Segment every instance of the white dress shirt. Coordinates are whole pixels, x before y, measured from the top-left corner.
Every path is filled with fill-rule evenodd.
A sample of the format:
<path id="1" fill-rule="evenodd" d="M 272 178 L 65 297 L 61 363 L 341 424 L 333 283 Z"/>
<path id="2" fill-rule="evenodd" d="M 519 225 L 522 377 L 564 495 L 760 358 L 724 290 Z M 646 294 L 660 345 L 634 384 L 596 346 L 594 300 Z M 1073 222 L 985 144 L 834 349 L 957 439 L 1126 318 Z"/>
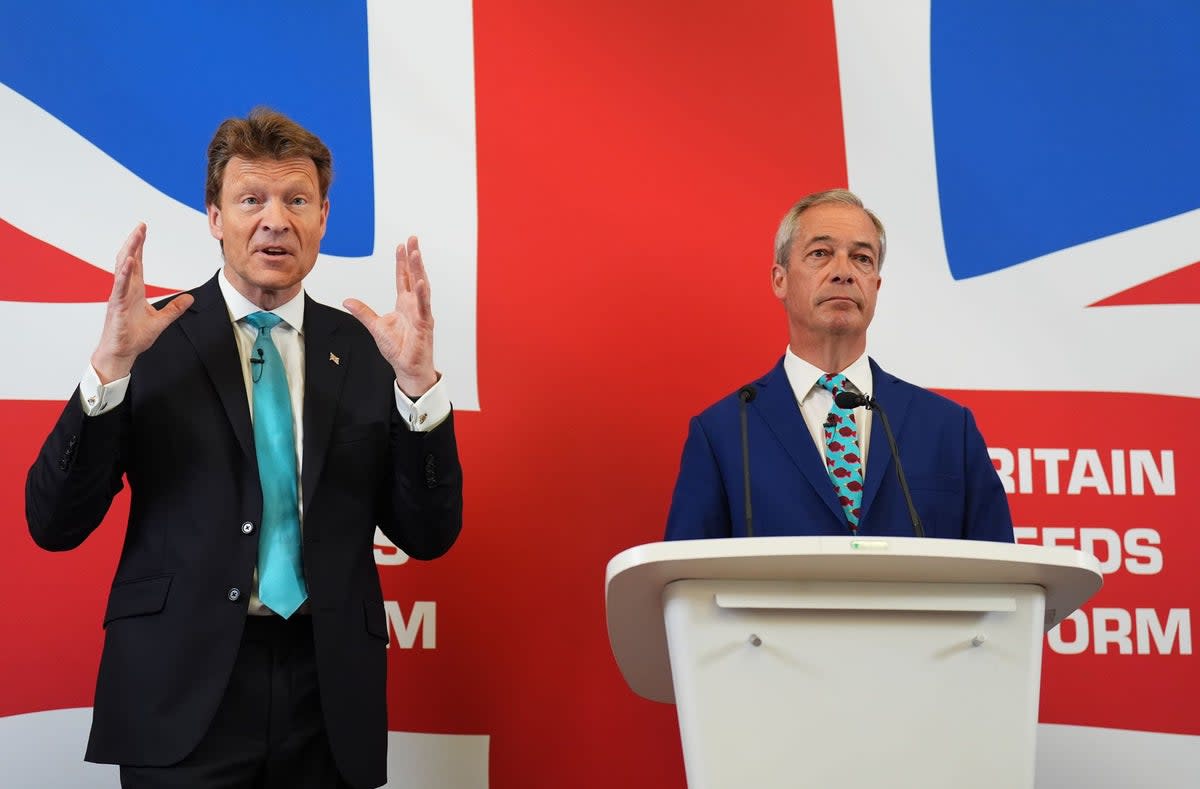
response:
<path id="1" fill-rule="evenodd" d="M 298 477 L 303 472 L 303 409 L 305 374 L 304 355 L 304 293 L 302 289 L 293 299 L 271 311 L 283 320 L 271 330 L 271 337 L 283 361 L 291 401 Z M 222 272 L 218 281 L 232 325 L 242 369 L 251 421 L 253 417 L 253 386 L 249 365 L 250 354 L 259 331 L 243 320 L 246 316 L 262 310 L 237 291 Z M 439 377 L 438 381 L 414 403 L 394 384 L 395 400 L 398 412 L 411 431 L 424 432 L 434 429 L 450 415 L 451 407 L 443 380 Z M 131 379 L 130 375 L 103 385 L 96 371 L 89 363 L 80 384 L 81 403 L 86 416 L 97 416 L 112 410 L 123 402 Z M 258 597 L 258 582 L 256 569 L 248 613 L 255 614 L 271 614 Z M 299 518 L 303 529 L 303 493 L 299 477 L 297 481 Z M 300 612 L 309 610 L 306 602 Z"/>
<path id="2" fill-rule="evenodd" d="M 832 393 L 818 385 L 818 380 L 827 373 L 795 355 L 789 347 L 785 352 L 784 369 L 820 457 L 824 457 L 825 448 L 823 426 L 834 404 Z M 873 376 L 866 352 L 841 371 L 860 394 L 869 395 L 873 390 Z M 855 421 L 858 427 L 860 456 L 865 479 L 872 417 L 871 412 L 864 407 L 854 409 Z"/>

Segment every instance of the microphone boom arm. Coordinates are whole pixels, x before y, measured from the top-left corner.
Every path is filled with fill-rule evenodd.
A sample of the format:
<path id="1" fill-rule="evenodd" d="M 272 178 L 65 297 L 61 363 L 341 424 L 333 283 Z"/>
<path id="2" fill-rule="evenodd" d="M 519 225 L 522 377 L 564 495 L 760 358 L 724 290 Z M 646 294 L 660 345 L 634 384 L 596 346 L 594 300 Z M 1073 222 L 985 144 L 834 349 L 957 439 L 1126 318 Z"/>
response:
<path id="1" fill-rule="evenodd" d="M 915 536 L 920 538 L 925 536 L 923 526 L 915 507 L 901 462 L 897 446 L 887 415 L 874 399 L 868 397 L 866 405 L 868 409 L 875 411 L 880 415 L 896 466 L 897 475 L 909 513 Z"/>
<path id="2" fill-rule="evenodd" d="M 744 509 L 746 532 L 747 537 L 754 536 L 753 530 L 751 496 L 751 484 L 749 458 L 748 427 L 747 420 L 747 404 L 755 399 L 757 392 L 753 385 L 746 385 L 738 392 L 740 416 L 741 437 L 743 461 Z"/>
<path id="3" fill-rule="evenodd" d="M 897 475 L 913 527 L 915 537 L 925 537 L 924 529 L 917 512 L 906 480 L 896 442 L 886 412 L 873 397 L 849 391 L 841 391 L 835 397 L 835 401 L 838 407 L 848 409 L 863 407 L 879 413 L 896 467 Z"/>

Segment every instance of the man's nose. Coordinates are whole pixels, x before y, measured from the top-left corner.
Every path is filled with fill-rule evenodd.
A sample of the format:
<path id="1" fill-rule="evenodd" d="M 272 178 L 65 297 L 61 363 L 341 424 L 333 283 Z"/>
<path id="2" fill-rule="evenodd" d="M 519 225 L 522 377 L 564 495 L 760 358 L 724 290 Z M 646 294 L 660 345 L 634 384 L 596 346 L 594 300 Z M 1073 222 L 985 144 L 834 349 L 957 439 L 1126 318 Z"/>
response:
<path id="1" fill-rule="evenodd" d="M 855 277 L 855 271 L 849 253 L 845 252 L 839 252 L 834 254 L 831 266 L 831 277 L 834 282 L 853 282 Z"/>
<path id="2" fill-rule="evenodd" d="M 286 207 L 282 201 L 272 200 L 267 202 L 261 215 L 261 227 L 272 232 L 285 232 L 291 227 Z"/>

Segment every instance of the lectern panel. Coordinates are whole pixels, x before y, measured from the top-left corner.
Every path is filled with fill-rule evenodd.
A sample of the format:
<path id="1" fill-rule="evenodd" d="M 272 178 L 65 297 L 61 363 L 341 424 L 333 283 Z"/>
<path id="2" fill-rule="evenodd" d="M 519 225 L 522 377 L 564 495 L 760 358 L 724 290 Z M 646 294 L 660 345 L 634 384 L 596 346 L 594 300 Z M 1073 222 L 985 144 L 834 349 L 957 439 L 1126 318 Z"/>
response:
<path id="1" fill-rule="evenodd" d="M 833 787 L 993 787 L 1007 789 L 1032 786 L 1045 593 L 1038 585 L 889 582 L 683 580 L 664 588 L 664 611 L 686 768 L 690 789 Z"/>

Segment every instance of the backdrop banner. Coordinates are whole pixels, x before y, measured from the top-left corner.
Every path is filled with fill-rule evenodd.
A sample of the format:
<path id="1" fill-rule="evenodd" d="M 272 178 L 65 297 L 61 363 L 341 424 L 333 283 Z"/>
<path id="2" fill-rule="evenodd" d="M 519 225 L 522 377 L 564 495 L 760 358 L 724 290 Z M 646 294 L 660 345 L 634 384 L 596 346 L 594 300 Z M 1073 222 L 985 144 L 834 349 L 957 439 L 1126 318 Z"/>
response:
<path id="1" fill-rule="evenodd" d="M 292 115 L 331 145 L 335 170 L 328 231 L 307 291 L 330 305 L 353 295 L 380 309 L 393 299 L 393 246 L 417 233 L 431 274 L 438 365 L 451 390 L 465 475 L 465 530 L 450 554 L 432 563 L 411 561 L 377 534 L 376 552 L 389 622 L 390 785 L 414 789 L 684 787 L 675 710 L 637 697 L 624 684 L 607 646 L 603 586 L 606 561 L 625 547 L 660 540 L 689 417 L 772 367 L 786 348 L 786 319 L 768 289 L 773 237 L 779 218 L 802 194 L 839 185 L 854 189 L 887 225 L 889 249 L 869 351 L 888 370 L 973 408 L 1011 503 L 1019 541 L 1091 551 L 1105 570 L 1104 590 L 1045 638 L 1038 785 L 1062 787 L 1194 787 L 1200 758 L 1200 679 L 1194 649 L 1200 490 L 1200 158 L 1197 153 L 1200 6 L 1185 0 L 1087 6 L 1036 1 L 765 0 L 736 7 L 714 0 L 581 3 L 482 0 L 172 4 L 125 1 L 96 5 L 0 2 L 0 328 L 0 432 L 0 589 L 10 602 L 0 612 L 0 758 L 7 786 L 118 786 L 115 768 L 83 764 L 107 600 L 129 508 L 125 491 L 84 546 L 58 555 L 36 549 L 24 524 L 24 476 L 96 346 L 120 242 L 140 220 L 148 223 L 144 272 L 154 297 L 201 284 L 222 264 L 203 212 L 205 148 L 219 122 L 263 104 Z"/>

